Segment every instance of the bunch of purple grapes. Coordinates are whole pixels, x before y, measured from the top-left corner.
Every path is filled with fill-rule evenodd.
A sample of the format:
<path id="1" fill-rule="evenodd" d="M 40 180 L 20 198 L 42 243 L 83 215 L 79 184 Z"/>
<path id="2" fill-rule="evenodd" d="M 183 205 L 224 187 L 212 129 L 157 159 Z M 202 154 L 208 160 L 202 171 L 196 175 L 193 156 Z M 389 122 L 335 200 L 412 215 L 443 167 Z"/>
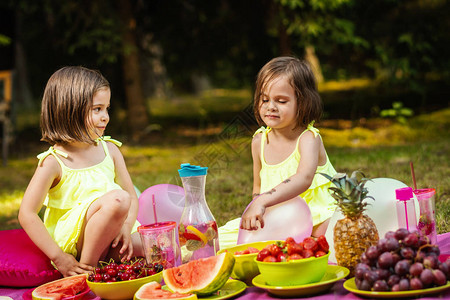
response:
<path id="1" fill-rule="evenodd" d="M 444 262 L 440 262 L 438 258 L 440 251 L 437 245 L 429 244 L 427 236 L 422 236 L 417 232 L 409 232 L 406 228 L 401 228 L 394 232 L 390 231 L 385 234 L 385 238 L 380 239 L 377 244 L 368 248 L 361 256 L 361 262 L 355 267 L 355 282 L 358 289 L 369 291 L 399 291 L 416 290 L 445 285 L 450 278 L 450 258 Z"/>

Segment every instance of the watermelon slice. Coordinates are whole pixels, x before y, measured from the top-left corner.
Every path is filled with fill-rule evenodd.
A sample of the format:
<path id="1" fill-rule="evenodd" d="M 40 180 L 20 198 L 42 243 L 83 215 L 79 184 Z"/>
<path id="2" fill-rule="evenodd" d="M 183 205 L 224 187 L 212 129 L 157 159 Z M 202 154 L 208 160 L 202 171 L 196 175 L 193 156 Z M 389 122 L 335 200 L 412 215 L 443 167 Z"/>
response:
<path id="1" fill-rule="evenodd" d="M 173 292 L 175 293 L 165 290 L 161 289 L 161 285 L 157 282 L 153 281 L 143 285 L 137 291 L 134 296 L 134 300 L 148 300 L 171 299 L 195 300 L 199 298 L 194 294 L 184 294 Z"/>
<path id="2" fill-rule="evenodd" d="M 216 256 L 195 260 L 177 267 L 170 268 L 163 271 L 163 275 L 164 281 L 168 288 L 172 291 L 180 293 L 193 293 L 199 295 L 208 295 L 217 291 L 227 282 L 234 267 L 235 259 L 231 253 L 224 252 Z"/>
<path id="3" fill-rule="evenodd" d="M 63 299 L 68 300 L 72 300 L 81 299 L 86 293 L 90 291 L 86 281 L 87 277 L 87 274 L 81 274 L 56 280 L 42 285 L 33 290 L 32 295 L 32 300 L 61 300 Z"/>

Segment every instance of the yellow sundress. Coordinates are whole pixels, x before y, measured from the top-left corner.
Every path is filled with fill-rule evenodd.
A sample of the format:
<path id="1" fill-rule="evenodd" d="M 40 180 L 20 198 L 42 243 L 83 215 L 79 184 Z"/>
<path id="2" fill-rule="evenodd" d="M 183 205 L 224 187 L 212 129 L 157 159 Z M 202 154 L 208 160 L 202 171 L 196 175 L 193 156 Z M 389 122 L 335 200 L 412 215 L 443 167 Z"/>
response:
<path id="1" fill-rule="evenodd" d="M 335 209 L 334 200 L 328 191 L 328 187 L 333 186 L 331 182 L 323 176 L 316 173 L 325 173 L 331 176 L 335 176 L 336 172 L 327 155 L 327 160 L 325 164 L 317 168 L 316 172 L 311 185 L 306 191 L 299 196 L 303 198 L 311 210 L 313 225 L 319 224 L 332 216 Z M 261 194 L 268 191 L 296 173 L 300 159 L 300 154 L 298 149 L 298 145 L 301 135 L 309 130 L 316 136 L 321 137 L 318 129 L 313 127 L 313 122 L 308 125 L 306 130 L 299 136 L 295 149 L 287 159 L 280 163 L 275 165 L 270 165 L 265 162 L 264 155 L 264 148 L 267 135 L 271 130 L 271 128 L 260 127 L 253 136 L 262 133 L 261 144 L 261 164 L 260 177 L 261 181 L 260 190 Z M 219 243 L 221 249 L 228 248 L 236 245 L 238 236 L 241 217 L 228 221 L 224 226 L 219 227 Z"/>
<path id="2" fill-rule="evenodd" d="M 52 237 L 63 251 L 77 257 L 77 252 L 76 245 L 79 238 L 87 210 L 92 203 L 109 191 L 116 189 L 123 189 L 115 181 L 115 169 L 113 160 L 109 153 L 106 141 L 112 142 L 120 147 L 122 143 L 109 137 L 98 138 L 96 143 L 100 142 L 105 152 L 105 157 L 103 161 L 95 165 L 80 169 L 73 169 L 66 166 L 58 156 L 59 155 L 67 158 L 67 154 L 52 147 L 37 156 L 39 160 L 40 165 L 48 155 L 53 155 L 61 166 L 62 173 L 60 182 L 49 191 L 44 202 L 46 209 L 44 215 L 44 224 L 48 231 Z M 140 223 L 136 222 L 131 232 L 135 232 Z"/>
<path id="3" fill-rule="evenodd" d="M 264 148 L 268 133 L 271 131 L 271 128 L 262 127 L 256 131 L 254 135 L 262 132 L 261 145 L 261 164 L 260 177 L 261 181 L 260 190 L 261 194 L 270 190 L 295 174 L 296 174 L 300 159 L 300 154 L 298 148 L 299 141 L 301 137 L 305 132 L 312 131 L 315 137 L 321 137 L 317 128 L 313 127 L 313 122 L 307 126 L 307 127 L 299 136 L 295 149 L 284 161 L 274 165 L 267 164 L 264 158 Z M 321 223 L 332 216 L 336 207 L 334 204 L 334 200 L 329 193 L 328 188 L 334 185 L 326 178 L 318 173 L 325 173 L 332 177 L 337 173 L 326 155 L 327 159 L 325 164 L 317 167 L 316 173 L 309 188 L 299 196 L 305 200 L 311 210 L 313 225 L 317 225 Z"/>

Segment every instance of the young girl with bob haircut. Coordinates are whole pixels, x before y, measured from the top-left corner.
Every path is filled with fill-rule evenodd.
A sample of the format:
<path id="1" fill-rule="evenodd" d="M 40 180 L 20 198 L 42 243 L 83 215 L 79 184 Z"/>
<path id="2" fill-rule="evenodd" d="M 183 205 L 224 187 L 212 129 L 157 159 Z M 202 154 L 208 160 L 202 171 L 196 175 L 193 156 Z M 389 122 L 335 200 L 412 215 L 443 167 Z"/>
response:
<path id="1" fill-rule="evenodd" d="M 252 142 L 253 174 L 253 200 L 244 213 L 241 220 L 240 227 L 247 230 L 256 230 L 258 226 L 257 221 L 264 227 L 264 215 L 266 208 L 299 196 L 305 200 L 311 211 L 313 223 L 313 236 L 319 236 L 325 233 L 329 221 L 335 209 L 334 201 L 327 188 L 332 185 L 326 178 L 318 173 L 325 173 L 333 176 L 336 172 L 327 155 L 319 130 L 313 127 L 314 122 L 320 119 L 322 112 L 322 103 L 317 88 L 315 77 L 310 67 L 306 62 L 293 57 L 277 57 L 268 62 L 258 73 L 254 97 L 254 113 L 259 125 L 265 125 L 255 132 Z"/>
<path id="2" fill-rule="evenodd" d="M 34 174 L 25 192 L 19 211 L 19 220 L 21 225 L 35 244 L 49 257 L 54 265 L 65 277 L 92 271 L 99 261 L 110 258 L 128 260 L 135 256 L 144 256 L 139 235 L 135 232 L 138 225 L 137 221 L 138 199 L 123 157 L 119 149 L 121 143 L 108 137 L 103 136 L 109 120 L 108 113 L 111 93 L 109 83 L 99 72 L 82 67 L 62 67 L 51 76 L 44 91 L 40 118 L 42 139 L 51 145 L 49 150 L 38 155 L 39 162 Z M 43 204 L 47 207 L 42 221 L 38 214 Z"/>

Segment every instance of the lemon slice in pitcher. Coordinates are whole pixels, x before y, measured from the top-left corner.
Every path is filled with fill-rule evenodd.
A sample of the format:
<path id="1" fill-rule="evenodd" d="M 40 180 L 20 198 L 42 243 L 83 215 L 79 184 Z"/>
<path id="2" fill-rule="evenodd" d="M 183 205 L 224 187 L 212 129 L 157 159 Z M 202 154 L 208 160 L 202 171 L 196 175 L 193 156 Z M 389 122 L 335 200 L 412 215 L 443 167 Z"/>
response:
<path id="1" fill-rule="evenodd" d="M 190 225 L 186 227 L 187 232 L 191 233 L 195 235 L 202 240 L 205 245 L 208 241 L 207 237 L 201 232 L 196 228 Z"/>

